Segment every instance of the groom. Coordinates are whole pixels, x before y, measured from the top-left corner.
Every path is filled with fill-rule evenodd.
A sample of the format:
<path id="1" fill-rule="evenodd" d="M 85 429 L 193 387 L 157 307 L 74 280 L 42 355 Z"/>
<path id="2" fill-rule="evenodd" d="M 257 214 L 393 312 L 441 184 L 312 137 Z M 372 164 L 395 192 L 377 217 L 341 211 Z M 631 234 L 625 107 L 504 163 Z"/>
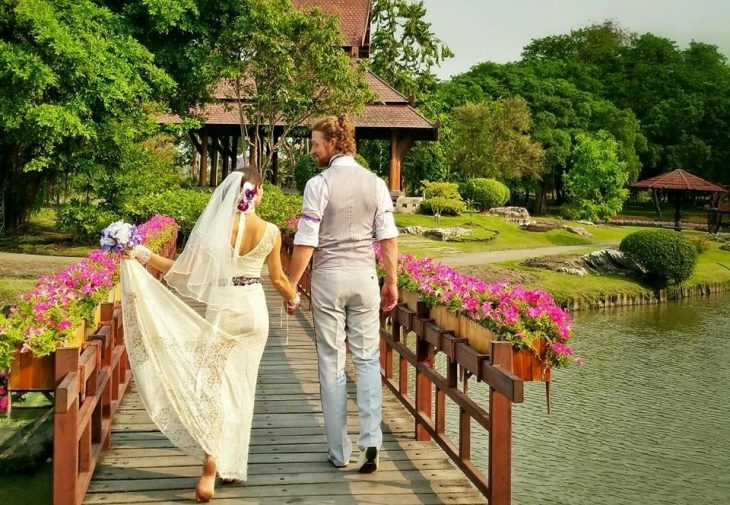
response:
<path id="1" fill-rule="evenodd" d="M 302 211 L 291 264 L 290 281 L 296 286 L 313 255 L 311 287 L 312 307 L 318 358 L 321 397 L 330 462 L 337 467 L 347 467 L 352 451 L 352 445 L 347 433 L 347 408 L 345 364 L 347 338 L 357 376 L 356 386 L 360 431 L 357 443 L 360 453 L 357 468 L 360 473 L 370 473 L 377 470 L 382 439 L 381 422 L 382 396 L 379 357 L 379 309 L 391 311 L 397 302 L 396 269 L 398 232 L 394 223 L 392 202 L 384 181 L 357 163 L 353 157 L 355 152 L 354 128 L 347 117 L 327 117 L 316 122 L 312 128 L 311 153 L 317 165 L 326 169 L 308 181 L 304 191 Z M 385 279 L 383 287 L 379 290 L 372 241 L 380 242 L 384 261 Z"/>

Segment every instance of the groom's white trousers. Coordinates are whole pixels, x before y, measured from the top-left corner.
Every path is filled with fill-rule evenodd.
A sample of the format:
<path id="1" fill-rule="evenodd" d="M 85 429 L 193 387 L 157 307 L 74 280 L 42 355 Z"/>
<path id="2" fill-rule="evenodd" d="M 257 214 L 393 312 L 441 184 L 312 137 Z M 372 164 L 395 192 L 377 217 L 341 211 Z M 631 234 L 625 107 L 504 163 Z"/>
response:
<path id="1" fill-rule="evenodd" d="M 335 465 L 344 465 L 349 461 L 352 450 L 352 445 L 347 433 L 347 404 L 345 367 L 346 355 L 345 337 L 348 343 L 357 377 L 356 384 L 360 431 L 357 443 L 358 448 L 382 447 L 381 417 L 382 401 L 379 355 L 379 313 L 380 295 L 377 277 L 374 269 L 344 271 L 338 269 L 315 271 L 312 276 L 312 306 L 318 357 L 321 399 L 330 458 Z"/>

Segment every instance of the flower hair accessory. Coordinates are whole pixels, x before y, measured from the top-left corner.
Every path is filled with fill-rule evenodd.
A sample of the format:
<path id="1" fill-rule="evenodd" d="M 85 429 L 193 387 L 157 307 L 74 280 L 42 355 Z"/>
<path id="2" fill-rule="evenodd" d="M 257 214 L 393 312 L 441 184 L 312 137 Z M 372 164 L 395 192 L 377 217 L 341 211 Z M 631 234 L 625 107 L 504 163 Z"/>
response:
<path id="1" fill-rule="evenodd" d="M 237 206 L 238 210 L 245 213 L 254 208 L 253 203 L 256 197 L 257 193 L 257 189 L 255 185 L 248 181 L 243 184 L 243 186 Z"/>

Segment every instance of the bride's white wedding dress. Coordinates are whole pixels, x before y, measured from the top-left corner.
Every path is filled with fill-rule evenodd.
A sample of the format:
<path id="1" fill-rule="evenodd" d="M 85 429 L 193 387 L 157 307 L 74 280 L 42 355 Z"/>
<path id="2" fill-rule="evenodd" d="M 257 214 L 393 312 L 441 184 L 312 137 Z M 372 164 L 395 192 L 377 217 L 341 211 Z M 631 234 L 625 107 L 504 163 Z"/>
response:
<path id="1" fill-rule="evenodd" d="M 269 319 L 263 287 L 260 282 L 240 286 L 216 287 L 220 295 L 236 303 L 219 310 L 208 309 L 204 318 L 152 276 L 136 260 L 123 260 L 121 269 L 123 314 L 125 339 L 135 381 L 146 409 L 157 427 L 178 447 L 191 456 L 202 458 L 203 451 L 215 457 L 219 474 L 224 478 L 246 479 L 249 446 L 258 369 L 268 335 Z M 235 277 L 259 278 L 264 262 L 274 246 L 279 230 L 275 225 L 268 222 L 262 240 L 244 256 L 238 256 L 243 227 L 239 221 L 239 235 L 230 254 Z"/>

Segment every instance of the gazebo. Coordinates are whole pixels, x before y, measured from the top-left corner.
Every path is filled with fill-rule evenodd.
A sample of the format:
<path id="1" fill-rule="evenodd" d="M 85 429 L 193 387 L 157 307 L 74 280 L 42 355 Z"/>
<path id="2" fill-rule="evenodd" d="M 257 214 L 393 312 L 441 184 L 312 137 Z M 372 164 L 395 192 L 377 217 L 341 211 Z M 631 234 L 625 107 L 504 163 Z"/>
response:
<path id="1" fill-rule="evenodd" d="M 392 194 L 400 194 L 402 186 L 401 163 L 415 141 L 420 140 L 436 141 L 438 137 L 437 126 L 430 122 L 415 110 L 409 100 L 372 72 L 366 74 L 367 83 L 378 98 L 366 105 L 363 115 L 354 117 L 356 140 L 373 139 L 390 141 L 390 155 L 388 184 Z M 214 95 L 216 102 L 196 111 L 196 116 L 201 117 L 204 123 L 202 127 L 189 133 L 201 161 L 195 174 L 200 186 L 216 186 L 220 176 L 225 177 L 235 166 L 241 133 L 240 120 L 233 91 L 224 81 L 218 85 Z M 342 49 L 354 59 L 364 59 L 369 57 L 370 46 L 371 0 L 293 0 L 294 6 L 301 9 L 318 8 L 338 16 L 345 44 Z M 276 183 L 278 178 L 278 164 L 277 153 L 272 154 L 271 182 Z M 164 123 L 181 123 L 181 118 L 176 115 L 166 115 L 160 121 Z M 275 128 L 274 135 L 277 139 L 284 130 L 283 124 Z M 249 153 L 249 159 L 255 162 L 258 155 L 252 147 Z"/>
<path id="2" fill-rule="evenodd" d="M 656 191 L 660 189 L 666 191 L 673 196 L 675 204 L 675 230 L 680 231 L 681 208 L 685 193 L 691 192 L 720 193 L 727 193 L 726 189 L 720 186 L 705 180 L 682 169 L 676 169 L 676 170 L 647 179 L 634 183 L 631 187 L 643 189 L 651 189 L 653 193 L 653 197 L 658 213 L 660 212 Z"/>

